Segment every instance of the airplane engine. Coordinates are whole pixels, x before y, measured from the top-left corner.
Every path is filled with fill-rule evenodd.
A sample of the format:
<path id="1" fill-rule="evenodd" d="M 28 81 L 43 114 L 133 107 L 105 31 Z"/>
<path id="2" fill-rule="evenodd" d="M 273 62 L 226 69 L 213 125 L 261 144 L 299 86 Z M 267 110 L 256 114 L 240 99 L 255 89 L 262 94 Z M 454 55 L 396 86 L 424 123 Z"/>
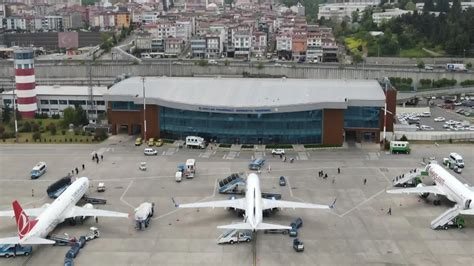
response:
<path id="1" fill-rule="evenodd" d="M 421 196 L 419 197 L 426 198 L 429 196 L 429 193 L 420 193 L 419 195 Z M 422 187 L 426 186 L 422 183 L 421 183 L 416 186 L 418 187 Z"/>
<path id="2" fill-rule="evenodd" d="M 90 209 L 94 209 L 94 206 L 90 203 L 88 203 L 82 206 L 84 208 Z M 81 222 L 82 222 L 88 218 L 90 217 L 88 216 L 82 216 L 81 218 Z"/>
<path id="3" fill-rule="evenodd" d="M 464 208 L 466 209 L 470 209 L 474 208 L 474 201 L 472 199 L 468 199 L 464 201 Z"/>

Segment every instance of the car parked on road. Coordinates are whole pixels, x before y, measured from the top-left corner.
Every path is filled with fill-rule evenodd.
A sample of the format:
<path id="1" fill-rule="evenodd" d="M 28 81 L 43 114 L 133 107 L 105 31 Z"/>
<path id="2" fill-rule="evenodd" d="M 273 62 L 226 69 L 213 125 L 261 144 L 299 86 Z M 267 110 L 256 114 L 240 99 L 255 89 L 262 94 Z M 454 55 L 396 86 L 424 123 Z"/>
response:
<path id="1" fill-rule="evenodd" d="M 445 118 L 443 117 L 438 117 L 434 118 L 434 121 L 437 122 L 444 122 L 445 120 Z"/>
<path id="2" fill-rule="evenodd" d="M 138 137 L 140 138 L 137 138 L 135 142 L 135 146 L 140 146 L 142 143 L 142 138 Z"/>
<path id="3" fill-rule="evenodd" d="M 285 155 L 285 150 L 283 149 L 273 149 L 272 151 L 272 155 Z"/>
<path id="4" fill-rule="evenodd" d="M 279 181 L 279 185 L 282 186 L 286 186 L 286 180 L 284 176 L 280 176 Z"/>
<path id="5" fill-rule="evenodd" d="M 157 155 L 157 150 L 156 150 L 152 148 L 145 148 L 144 150 L 144 154 L 147 155 Z"/>

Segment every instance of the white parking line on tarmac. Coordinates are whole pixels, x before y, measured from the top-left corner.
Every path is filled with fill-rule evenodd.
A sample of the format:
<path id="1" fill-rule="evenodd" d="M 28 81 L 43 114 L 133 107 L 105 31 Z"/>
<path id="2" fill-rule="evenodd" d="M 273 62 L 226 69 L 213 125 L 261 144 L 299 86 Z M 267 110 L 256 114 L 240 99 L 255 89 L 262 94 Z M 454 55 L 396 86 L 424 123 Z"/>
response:
<path id="1" fill-rule="evenodd" d="M 215 182 L 213 189 L 213 192 L 211 196 L 208 196 L 196 202 L 201 202 L 209 199 L 214 198 L 217 190 L 217 185 L 218 179 L 216 179 Z M 152 218 L 152 220 L 157 220 L 170 215 L 183 209 L 176 208 L 176 209 L 161 215 L 156 217 Z"/>
<path id="2" fill-rule="evenodd" d="M 124 196 L 130 188 L 134 181 L 135 180 L 131 180 L 129 184 L 125 190 L 122 194 L 120 198 L 120 202 L 121 201 L 125 204 L 129 206 L 133 209 L 137 208 L 135 207 L 123 199 Z"/>

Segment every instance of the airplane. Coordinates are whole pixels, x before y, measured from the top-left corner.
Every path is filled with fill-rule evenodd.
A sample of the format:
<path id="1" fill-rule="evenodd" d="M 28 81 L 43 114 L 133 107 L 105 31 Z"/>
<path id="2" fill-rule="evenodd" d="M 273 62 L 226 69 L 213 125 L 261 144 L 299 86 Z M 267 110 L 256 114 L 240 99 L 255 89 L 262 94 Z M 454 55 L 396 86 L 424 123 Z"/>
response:
<path id="1" fill-rule="evenodd" d="M 437 196 L 440 195 L 445 196 L 449 200 L 456 203 L 456 207 L 460 208 L 459 214 L 474 215 L 474 188 L 462 183 L 454 176 L 437 163 L 431 163 L 426 166 L 426 171 L 428 172 L 429 176 L 433 178 L 435 185 L 427 186 L 423 184 L 419 184 L 418 187 L 389 190 L 386 192 L 391 194 L 414 193 L 418 194 L 425 198 L 428 197 L 429 193 L 433 194 Z M 434 201 L 434 205 L 439 205 L 440 201 L 439 199 Z"/>
<path id="2" fill-rule="evenodd" d="M 124 213 L 111 211 L 94 209 L 75 206 L 87 191 L 89 186 L 89 181 L 87 177 L 81 177 L 75 181 L 55 200 L 50 204 L 46 204 L 39 208 L 23 209 L 16 200 L 12 202 L 13 211 L 0 211 L 0 216 L 7 217 L 15 217 L 18 230 L 18 236 L 5 238 L 0 238 L 0 244 L 54 244 L 56 242 L 45 238 L 58 224 L 64 222 L 67 218 L 94 216 L 97 217 L 115 217 L 128 218 L 128 214 Z M 30 220 L 30 216 L 38 218 Z"/>
<path id="3" fill-rule="evenodd" d="M 207 207 L 214 208 L 218 207 L 240 209 L 245 211 L 243 223 L 218 226 L 219 229 L 237 229 L 257 231 L 257 230 L 278 229 L 291 229 L 291 226 L 276 225 L 278 224 L 263 223 L 263 210 L 278 208 L 286 208 L 329 209 L 334 208 L 335 202 L 331 205 L 324 205 L 296 202 L 278 200 L 266 199 L 262 198 L 260 187 L 259 177 L 253 173 L 247 177 L 247 186 L 245 198 L 206 202 L 202 202 L 185 204 L 177 204 L 172 198 L 176 208 L 200 208 Z"/>

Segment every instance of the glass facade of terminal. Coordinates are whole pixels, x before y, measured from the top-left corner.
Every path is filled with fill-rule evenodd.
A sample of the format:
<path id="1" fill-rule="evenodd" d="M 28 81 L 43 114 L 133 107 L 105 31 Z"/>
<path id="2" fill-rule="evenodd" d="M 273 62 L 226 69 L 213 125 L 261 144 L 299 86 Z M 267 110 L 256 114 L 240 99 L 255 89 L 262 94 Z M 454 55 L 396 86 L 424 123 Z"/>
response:
<path id="1" fill-rule="evenodd" d="M 344 128 L 375 128 L 373 129 L 379 128 L 380 124 L 379 125 L 380 113 L 380 107 L 348 107 L 348 109 L 344 110 Z"/>
<path id="2" fill-rule="evenodd" d="M 214 139 L 218 142 L 223 143 L 250 143 L 255 144 L 260 143 L 264 144 L 279 143 L 322 143 L 322 110 L 280 113 L 244 114 L 192 111 L 182 110 L 164 107 L 160 107 L 160 131 L 163 138 L 183 139 L 187 136 L 191 135 L 195 135 L 209 139 Z"/>

